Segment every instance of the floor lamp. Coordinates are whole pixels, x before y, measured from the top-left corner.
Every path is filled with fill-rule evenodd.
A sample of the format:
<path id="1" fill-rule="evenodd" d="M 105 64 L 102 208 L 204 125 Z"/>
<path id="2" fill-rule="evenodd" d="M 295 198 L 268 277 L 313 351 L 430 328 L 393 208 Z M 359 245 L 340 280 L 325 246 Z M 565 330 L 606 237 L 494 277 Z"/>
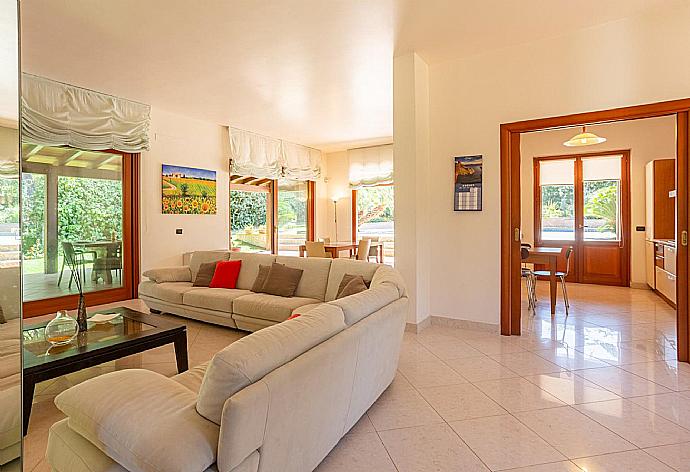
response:
<path id="1" fill-rule="evenodd" d="M 336 198 L 333 199 L 334 207 L 334 213 L 335 233 L 335 242 L 338 242 L 338 236 L 337 217 L 337 205 L 338 199 Z"/>

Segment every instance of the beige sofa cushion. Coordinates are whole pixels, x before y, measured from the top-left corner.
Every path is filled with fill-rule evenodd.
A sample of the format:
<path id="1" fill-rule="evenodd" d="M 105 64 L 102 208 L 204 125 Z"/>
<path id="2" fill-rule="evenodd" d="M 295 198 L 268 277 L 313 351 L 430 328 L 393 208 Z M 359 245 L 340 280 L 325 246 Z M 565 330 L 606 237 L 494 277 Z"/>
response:
<path id="1" fill-rule="evenodd" d="M 183 302 L 185 305 L 232 313 L 233 301 L 239 297 L 252 293 L 247 290 L 218 288 L 195 287 L 183 294 Z"/>
<path id="2" fill-rule="evenodd" d="M 196 395 L 183 385 L 155 372 L 141 369 L 130 369 L 110 373 L 85 381 L 59 394 L 55 399 L 55 404 L 68 418 L 69 427 L 84 437 L 121 465 L 131 472 L 184 472 L 203 471 L 215 463 L 219 430 L 218 426 L 199 415 L 195 409 Z M 136 391 L 136 400 L 132 399 L 131 393 Z"/>
<path id="3" fill-rule="evenodd" d="M 203 378 L 210 362 L 210 360 L 208 361 L 193 367 L 185 372 L 178 374 L 172 377 L 173 380 L 183 385 L 192 391 L 198 394 Z"/>
<path id="4" fill-rule="evenodd" d="M 167 282 L 158 284 L 158 283 L 151 281 L 142 281 L 139 286 L 139 293 L 146 296 L 157 299 L 176 304 L 183 304 L 183 295 L 193 288 L 191 282 Z"/>
<path id="5" fill-rule="evenodd" d="M 46 454 L 47 461 L 53 472 L 128 472 L 128 471 L 79 434 L 73 431 L 68 425 L 68 419 L 65 418 L 52 425 L 50 429 Z M 216 463 L 202 472 L 218 472 Z M 258 469 L 252 469 L 253 472 Z"/>
<path id="6" fill-rule="evenodd" d="M 374 287 L 381 285 L 389 284 L 397 288 L 400 297 L 408 296 L 405 283 L 402 277 L 398 271 L 392 267 L 387 265 L 381 265 L 376 271 L 371 281 L 371 286 Z"/>
<path id="7" fill-rule="evenodd" d="M 152 269 L 143 272 L 143 276 L 157 283 L 170 282 L 192 282 L 190 266 L 180 266 L 178 267 L 172 267 Z"/>
<path id="8" fill-rule="evenodd" d="M 324 300 L 329 273 L 332 261 L 331 259 L 278 256 L 275 261 L 289 267 L 303 270 L 302 277 L 295 292 L 295 296 L 299 297 L 312 298 L 322 301 Z"/>
<path id="9" fill-rule="evenodd" d="M 325 301 L 330 301 L 335 300 L 337 295 L 340 284 L 345 274 L 357 275 L 361 275 L 368 284 L 371 281 L 375 273 L 380 266 L 379 264 L 362 261 L 338 258 L 332 261 L 330 271 L 328 277 L 328 282 L 325 297 Z"/>
<path id="10" fill-rule="evenodd" d="M 197 402 L 197 411 L 206 418 L 220 425 L 223 406 L 227 399 L 240 390 L 260 379 L 268 373 L 292 360 L 308 350 L 341 331 L 345 328 L 343 312 L 337 307 L 324 304 L 297 318 L 262 329 L 231 344 L 216 354 L 211 361 L 202 382 Z M 262 295 L 256 294 L 247 297 Z"/>
<path id="11" fill-rule="evenodd" d="M 323 304 L 323 302 L 318 302 L 320 303 L 315 303 L 301 306 L 296 308 L 292 310 L 291 315 L 298 314 L 304 314 L 319 306 Z"/>
<path id="12" fill-rule="evenodd" d="M 332 301 L 327 303 L 340 307 L 343 310 L 345 318 L 345 323 L 350 326 L 392 302 L 400 298 L 399 293 L 396 287 L 389 284 L 373 286 L 373 283 L 371 288 L 362 292 Z"/>
<path id="13" fill-rule="evenodd" d="M 319 303 L 320 301 L 312 298 L 292 297 L 283 297 L 262 293 L 252 293 L 252 294 L 240 297 L 233 301 L 233 313 L 249 317 L 281 322 L 285 320 L 291 315 L 293 310 L 304 305 Z"/>
<path id="14" fill-rule="evenodd" d="M 258 274 L 259 269 L 259 265 L 265 265 L 269 266 L 276 260 L 276 256 L 269 254 L 246 253 L 240 252 L 230 252 L 230 260 L 242 260 L 242 264 L 236 287 L 240 289 L 250 290 Z"/>
<path id="15" fill-rule="evenodd" d="M 227 261 L 229 258 L 229 251 L 196 251 L 192 253 L 189 263 L 189 265 L 191 272 L 191 281 L 195 281 L 200 265 L 203 263 L 207 263 L 221 261 Z"/>

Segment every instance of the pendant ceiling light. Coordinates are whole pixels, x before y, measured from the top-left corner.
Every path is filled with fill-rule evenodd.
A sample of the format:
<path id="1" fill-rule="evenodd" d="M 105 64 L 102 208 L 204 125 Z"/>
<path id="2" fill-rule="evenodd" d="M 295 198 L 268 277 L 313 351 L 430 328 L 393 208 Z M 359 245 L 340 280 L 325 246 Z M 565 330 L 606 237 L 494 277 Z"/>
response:
<path id="1" fill-rule="evenodd" d="M 567 141 L 562 144 L 569 147 L 586 146 L 598 144 L 605 142 L 607 139 L 603 137 L 598 136 L 595 134 L 587 132 L 585 125 L 582 128 L 582 133 L 576 135 L 571 138 Z"/>

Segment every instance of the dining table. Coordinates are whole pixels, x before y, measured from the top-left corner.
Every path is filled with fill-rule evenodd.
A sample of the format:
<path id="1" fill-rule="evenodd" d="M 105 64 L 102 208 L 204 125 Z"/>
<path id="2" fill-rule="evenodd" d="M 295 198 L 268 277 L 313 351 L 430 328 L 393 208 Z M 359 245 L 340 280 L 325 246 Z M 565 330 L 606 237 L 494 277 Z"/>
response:
<path id="1" fill-rule="evenodd" d="M 336 258 L 340 257 L 341 253 L 345 251 L 348 253 L 347 257 L 351 257 L 357 248 L 359 243 L 355 241 L 345 241 L 343 242 L 334 242 L 324 243 L 324 248 L 326 252 L 330 254 L 332 258 Z M 383 241 L 377 241 L 371 240 L 371 247 L 377 248 L 377 262 L 383 263 Z M 299 253 L 300 257 L 304 257 L 306 254 L 306 244 L 299 245 Z"/>
<path id="2" fill-rule="evenodd" d="M 110 254 L 110 253 L 117 254 L 121 253 L 122 241 L 117 239 L 111 240 L 97 240 L 93 241 L 85 240 L 79 240 L 73 242 L 74 247 L 84 250 L 93 250 L 96 254 L 96 259 L 100 258 L 106 261 Z M 104 283 L 108 284 L 112 284 L 112 273 L 110 269 L 107 265 L 98 264 L 94 261 L 94 267 L 91 274 L 91 279 L 93 282 L 97 282 L 99 277 L 103 279 Z M 122 263 L 120 262 L 120 269 Z"/>
<path id="3" fill-rule="evenodd" d="M 563 253 L 564 249 L 560 247 L 548 247 L 540 246 L 528 248 L 528 257 L 521 262 L 545 265 L 550 274 L 549 279 L 551 314 L 555 314 L 556 307 L 557 287 L 557 279 L 556 274 L 558 257 Z"/>

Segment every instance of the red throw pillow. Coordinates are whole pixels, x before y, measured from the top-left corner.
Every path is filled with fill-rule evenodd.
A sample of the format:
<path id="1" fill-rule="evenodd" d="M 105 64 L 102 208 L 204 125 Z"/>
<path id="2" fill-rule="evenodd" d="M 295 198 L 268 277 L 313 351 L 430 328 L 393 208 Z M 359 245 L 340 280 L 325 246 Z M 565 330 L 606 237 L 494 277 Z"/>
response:
<path id="1" fill-rule="evenodd" d="M 293 314 L 289 317 L 286 319 L 289 320 L 296 318 L 300 316 L 300 314 L 296 313 L 294 314 Z"/>
<path id="2" fill-rule="evenodd" d="M 241 260 L 232 260 L 230 261 L 221 261 L 217 263 L 215 271 L 209 286 L 211 288 L 222 288 L 235 289 L 241 266 Z"/>

